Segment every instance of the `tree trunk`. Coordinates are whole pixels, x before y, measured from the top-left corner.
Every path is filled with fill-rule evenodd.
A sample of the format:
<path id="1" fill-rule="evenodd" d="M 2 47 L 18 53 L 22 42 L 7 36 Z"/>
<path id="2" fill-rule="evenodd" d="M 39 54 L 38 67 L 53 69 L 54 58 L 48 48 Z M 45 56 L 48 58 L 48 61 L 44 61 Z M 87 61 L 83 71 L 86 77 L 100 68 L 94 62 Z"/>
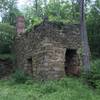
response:
<path id="1" fill-rule="evenodd" d="M 38 2 L 39 1 L 35 0 L 35 4 L 36 14 L 38 17 Z"/>
<path id="2" fill-rule="evenodd" d="M 83 53 L 83 60 L 84 72 L 87 73 L 90 71 L 90 66 L 89 57 L 90 59 L 89 54 L 90 54 L 89 51 L 88 38 L 86 28 L 85 20 L 84 7 L 84 0 L 79 0 L 80 8 L 79 6 L 80 10 L 80 30 L 82 43 Z"/>

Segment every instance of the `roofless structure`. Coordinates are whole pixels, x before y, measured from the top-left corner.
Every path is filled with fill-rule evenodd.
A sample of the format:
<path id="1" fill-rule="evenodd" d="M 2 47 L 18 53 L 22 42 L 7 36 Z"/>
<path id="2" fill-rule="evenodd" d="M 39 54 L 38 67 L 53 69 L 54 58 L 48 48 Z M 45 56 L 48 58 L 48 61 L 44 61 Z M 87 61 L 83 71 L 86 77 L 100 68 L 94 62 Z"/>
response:
<path id="1" fill-rule="evenodd" d="M 18 17 L 17 22 L 17 32 L 15 40 L 15 45 L 16 59 L 17 67 L 19 67 L 21 68 L 35 79 L 44 79 L 42 80 L 51 79 L 58 79 L 65 76 L 67 74 L 79 74 L 80 68 L 80 55 L 78 52 L 81 46 L 81 39 L 79 29 L 79 25 L 68 25 L 58 22 L 43 21 L 42 23 L 37 25 L 32 28 L 30 32 L 25 32 L 24 29 L 24 18 L 22 17 Z"/>

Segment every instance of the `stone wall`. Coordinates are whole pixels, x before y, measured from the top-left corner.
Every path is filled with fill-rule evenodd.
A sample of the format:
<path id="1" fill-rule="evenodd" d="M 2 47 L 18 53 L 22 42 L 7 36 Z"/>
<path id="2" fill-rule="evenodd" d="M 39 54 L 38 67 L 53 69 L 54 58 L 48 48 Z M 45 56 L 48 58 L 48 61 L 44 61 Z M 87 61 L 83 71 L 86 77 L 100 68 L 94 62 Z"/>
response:
<path id="1" fill-rule="evenodd" d="M 66 49 L 76 49 L 76 51 L 81 47 L 81 43 L 79 30 L 78 25 L 64 25 L 64 24 L 60 26 L 54 23 L 48 22 L 44 23 L 42 23 L 39 25 L 34 27 L 31 32 L 27 33 L 27 32 L 20 35 L 21 36 L 16 36 L 15 43 L 16 60 L 17 66 L 22 68 L 28 73 L 32 72 L 31 75 L 36 79 L 44 79 L 42 80 L 51 79 L 59 79 L 59 78 L 64 76 L 65 74 L 65 55 Z M 29 68 L 28 59 L 32 59 L 32 68 Z M 31 69 L 33 71 L 28 71 Z"/>
<path id="2" fill-rule="evenodd" d="M 44 80 L 49 79 L 56 79 L 61 77 L 65 75 L 64 65 L 65 57 L 64 59 L 65 55 L 63 54 L 65 54 L 64 47 L 63 49 L 60 45 L 62 44 L 58 43 L 54 43 L 56 42 L 52 41 L 53 42 L 49 41 L 49 40 L 46 36 L 45 39 L 41 42 L 41 46 L 38 47 L 42 49 L 38 49 L 37 53 L 35 52 L 34 51 L 33 58 L 34 62 L 33 64 L 34 68 L 33 69 L 35 74 L 34 76 L 38 77 L 40 79 L 46 79 Z M 59 47 L 57 46 L 55 45 L 59 45 Z M 36 72 L 38 73 L 35 73 Z"/>

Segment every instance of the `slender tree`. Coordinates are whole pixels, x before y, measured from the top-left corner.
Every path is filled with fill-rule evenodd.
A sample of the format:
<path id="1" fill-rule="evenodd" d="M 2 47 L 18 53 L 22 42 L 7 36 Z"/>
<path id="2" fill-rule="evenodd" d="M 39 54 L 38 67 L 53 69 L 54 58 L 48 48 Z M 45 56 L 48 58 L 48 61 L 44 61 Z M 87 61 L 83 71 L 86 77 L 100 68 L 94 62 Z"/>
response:
<path id="1" fill-rule="evenodd" d="M 85 73 L 88 73 L 90 70 L 89 55 L 89 51 L 88 38 L 86 29 L 85 18 L 84 10 L 84 6 L 85 2 L 84 4 L 85 0 L 79 0 L 79 2 L 80 8 L 79 6 L 80 10 L 80 30 L 82 42 L 83 52 L 83 64 Z"/>
<path id="2" fill-rule="evenodd" d="M 36 13 L 38 16 L 38 2 L 39 1 L 35 0 L 35 5 Z"/>

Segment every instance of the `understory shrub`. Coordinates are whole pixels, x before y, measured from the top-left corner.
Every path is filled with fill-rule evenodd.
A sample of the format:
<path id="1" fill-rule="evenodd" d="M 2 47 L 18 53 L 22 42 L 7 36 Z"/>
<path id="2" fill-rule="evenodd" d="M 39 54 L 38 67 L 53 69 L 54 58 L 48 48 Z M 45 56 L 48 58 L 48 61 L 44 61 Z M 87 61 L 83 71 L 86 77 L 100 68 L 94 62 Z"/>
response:
<path id="1" fill-rule="evenodd" d="M 18 83 L 25 83 L 29 78 L 29 76 L 21 69 L 16 69 L 14 73 L 12 74 L 11 78 L 13 82 Z"/>
<path id="2" fill-rule="evenodd" d="M 14 30 L 16 30 L 14 26 L 12 26 L 7 23 L 0 23 L 0 54 L 11 54 L 13 42 L 14 42 L 14 39 L 16 31 Z"/>
<path id="3" fill-rule="evenodd" d="M 90 85 L 96 89 L 100 89 L 100 60 L 96 60 L 91 63 L 91 67 L 92 69 L 90 74 L 88 74 L 90 75 L 86 77 L 87 81 L 89 84 Z"/>

